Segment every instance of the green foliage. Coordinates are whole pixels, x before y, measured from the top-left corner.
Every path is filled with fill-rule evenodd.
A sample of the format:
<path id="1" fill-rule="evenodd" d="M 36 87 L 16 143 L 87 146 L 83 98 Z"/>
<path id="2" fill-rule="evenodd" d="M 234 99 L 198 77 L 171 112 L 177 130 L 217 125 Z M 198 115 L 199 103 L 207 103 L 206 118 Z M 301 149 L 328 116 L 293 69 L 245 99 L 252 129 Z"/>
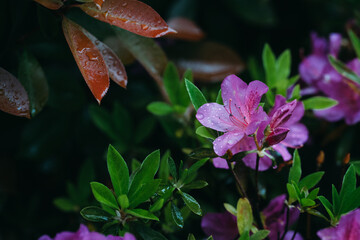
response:
<path id="1" fill-rule="evenodd" d="M 116 151 L 114 147 L 110 145 L 108 149 L 107 160 L 108 169 L 115 193 L 115 194 L 119 196 L 128 193 L 129 185 L 129 171 L 126 163 L 120 154 Z"/>
<path id="2" fill-rule="evenodd" d="M 317 97 L 313 97 L 303 100 L 303 102 L 305 110 L 313 109 L 316 110 L 324 109 L 332 107 L 336 105 L 337 105 L 338 102 L 335 100 L 334 99 L 320 96 L 315 96 Z"/>
<path id="3" fill-rule="evenodd" d="M 252 209 L 250 203 L 247 198 L 241 198 L 238 200 L 237 207 L 237 224 L 240 235 L 240 236 L 245 233 L 249 232 L 253 224 L 253 218 Z"/>
<path id="4" fill-rule="evenodd" d="M 206 103 L 207 103 L 206 99 L 201 91 L 191 82 L 187 79 L 185 79 L 186 89 L 187 87 L 188 94 L 193 105 L 196 111 L 200 106 L 201 106 Z"/>
<path id="5" fill-rule="evenodd" d="M 107 212 L 101 208 L 92 206 L 91 207 L 87 207 L 82 209 L 80 212 L 80 213 L 84 219 L 85 219 L 92 222 L 106 222 L 111 220 L 112 216 Z"/>
<path id="6" fill-rule="evenodd" d="M 343 63 L 342 62 L 331 55 L 328 56 L 328 57 L 331 64 L 341 75 L 350 80 L 355 82 L 356 83 L 360 84 L 360 78 L 355 72 L 350 69 Z"/>
<path id="7" fill-rule="evenodd" d="M 172 107 L 168 104 L 163 102 L 152 102 L 147 106 L 147 110 L 153 114 L 158 116 L 162 116 L 170 114 L 174 111 Z"/>
<path id="8" fill-rule="evenodd" d="M 202 137 L 207 138 L 213 140 L 215 139 L 215 136 L 212 135 L 212 133 L 210 133 L 206 127 L 202 126 L 198 127 L 196 130 L 196 134 Z"/>
<path id="9" fill-rule="evenodd" d="M 175 104 L 179 104 L 179 100 L 180 94 L 179 95 L 180 80 L 179 75 L 175 66 L 172 62 L 169 62 L 164 72 L 163 81 L 164 82 L 164 86 L 172 104 L 177 105 Z"/>
<path id="10" fill-rule="evenodd" d="M 360 59 L 360 40 L 353 31 L 349 29 L 348 32 L 348 34 L 350 38 L 352 45 L 353 46 L 355 51 L 358 58 Z"/>

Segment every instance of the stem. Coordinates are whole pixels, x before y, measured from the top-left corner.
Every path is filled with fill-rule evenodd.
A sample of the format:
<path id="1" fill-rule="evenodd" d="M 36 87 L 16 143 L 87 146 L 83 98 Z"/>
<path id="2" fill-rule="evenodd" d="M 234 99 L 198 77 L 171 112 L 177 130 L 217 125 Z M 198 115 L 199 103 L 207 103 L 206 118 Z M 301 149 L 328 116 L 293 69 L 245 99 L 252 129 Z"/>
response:
<path id="1" fill-rule="evenodd" d="M 260 229 L 264 229 L 264 227 L 262 223 L 259 208 L 259 204 L 260 198 L 258 192 L 258 181 L 259 163 L 259 159 L 260 161 L 258 154 L 257 156 L 256 162 L 255 175 L 255 183 L 256 195 L 254 200 L 253 209 L 254 209 L 256 222 L 258 222 L 259 227 Z"/>
<path id="2" fill-rule="evenodd" d="M 290 210 L 288 206 L 286 208 L 287 213 L 286 211 L 286 222 L 284 232 L 282 235 L 281 240 L 284 240 L 285 236 L 288 231 L 289 225 Z"/>
<path id="3" fill-rule="evenodd" d="M 246 193 L 243 188 L 241 184 L 241 182 L 239 178 L 232 167 L 231 163 L 229 159 L 226 159 L 228 166 L 236 180 L 238 186 L 241 194 L 243 197 L 248 198 Z"/>
<path id="4" fill-rule="evenodd" d="M 311 215 L 309 213 L 305 213 L 307 214 L 307 224 L 306 239 L 311 239 Z"/>

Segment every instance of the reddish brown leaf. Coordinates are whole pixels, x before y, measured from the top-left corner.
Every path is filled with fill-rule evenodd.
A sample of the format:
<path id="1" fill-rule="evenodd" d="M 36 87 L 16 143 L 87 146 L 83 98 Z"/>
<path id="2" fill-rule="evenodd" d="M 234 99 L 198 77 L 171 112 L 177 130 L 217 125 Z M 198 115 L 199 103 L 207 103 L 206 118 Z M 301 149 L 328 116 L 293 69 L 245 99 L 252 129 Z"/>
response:
<path id="1" fill-rule="evenodd" d="M 98 9 L 101 9 L 103 4 L 105 1 L 106 0 L 94 0 L 94 2 Z"/>
<path id="2" fill-rule="evenodd" d="M 63 5 L 63 2 L 60 0 L 33 0 L 36 2 L 47 8 L 52 10 L 56 10 L 60 9 Z"/>
<path id="3" fill-rule="evenodd" d="M 128 65 L 134 63 L 135 59 L 136 60 L 132 53 L 125 47 L 117 37 L 112 36 L 105 39 L 104 38 L 104 43 L 112 49 L 120 59 L 124 65 Z"/>
<path id="4" fill-rule="evenodd" d="M 180 17 L 178 17 L 172 19 L 168 21 L 168 25 L 178 33 L 171 33 L 166 36 L 172 38 L 173 38 L 190 41 L 200 41 L 204 36 L 204 32 L 192 21 L 188 19 Z"/>
<path id="5" fill-rule="evenodd" d="M 4 69 L 0 67 L 0 110 L 16 116 L 30 118 L 29 101 L 28 95 L 24 88 L 18 80 L 18 79 Z"/>
<path id="6" fill-rule="evenodd" d="M 231 49 L 221 44 L 212 42 L 208 42 L 199 44 L 197 43 L 185 43 L 182 45 L 177 45 L 175 49 L 170 49 L 169 54 L 169 58 L 175 63 L 178 68 L 179 72 L 183 73 L 187 69 L 191 69 L 193 73 L 194 79 L 206 82 L 211 82 L 222 81 L 227 76 L 231 74 L 236 74 L 240 72 L 244 69 L 244 65 L 239 56 Z"/>
<path id="7" fill-rule="evenodd" d="M 126 71 L 121 61 L 118 57 L 107 45 L 100 41 L 94 36 L 83 28 L 81 28 L 81 29 L 86 36 L 91 40 L 100 51 L 105 61 L 105 63 L 108 69 L 109 75 L 112 80 L 119 85 L 124 88 L 126 88 L 127 82 L 127 78 Z"/>
<path id="8" fill-rule="evenodd" d="M 105 95 L 109 87 L 109 77 L 107 68 L 104 60 L 100 52 L 93 42 L 86 36 L 79 25 L 64 17 L 62 25 L 64 34 L 72 53 L 79 68 L 86 82 L 92 93 L 100 105 L 101 100 Z"/>
<path id="9" fill-rule="evenodd" d="M 97 8 L 95 3 L 90 3 L 82 4 L 80 7 L 84 12 L 93 17 L 101 21 L 111 24 L 129 31 L 142 36 L 154 38 L 159 37 L 171 32 L 174 32 L 174 30 L 168 27 L 166 23 L 156 11 L 146 4 L 136 0 L 106 0 L 100 9 Z"/>

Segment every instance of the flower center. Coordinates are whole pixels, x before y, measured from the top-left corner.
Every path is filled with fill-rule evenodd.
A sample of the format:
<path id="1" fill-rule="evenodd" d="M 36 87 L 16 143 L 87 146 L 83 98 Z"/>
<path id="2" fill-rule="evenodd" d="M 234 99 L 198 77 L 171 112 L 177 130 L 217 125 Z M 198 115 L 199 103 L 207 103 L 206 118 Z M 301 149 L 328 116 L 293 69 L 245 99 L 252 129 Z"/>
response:
<path id="1" fill-rule="evenodd" d="M 243 119 L 240 119 L 233 114 L 231 106 L 232 100 L 233 99 L 229 99 L 229 105 L 228 103 L 229 109 L 227 109 L 224 105 L 225 109 L 229 115 L 229 118 L 232 123 L 237 126 L 243 127 L 247 127 L 248 125 L 248 121 L 247 123 L 246 118 L 244 115 Z M 240 107 L 237 107 L 236 104 L 234 104 L 237 111 L 240 117 L 242 114 L 240 110 Z"/>

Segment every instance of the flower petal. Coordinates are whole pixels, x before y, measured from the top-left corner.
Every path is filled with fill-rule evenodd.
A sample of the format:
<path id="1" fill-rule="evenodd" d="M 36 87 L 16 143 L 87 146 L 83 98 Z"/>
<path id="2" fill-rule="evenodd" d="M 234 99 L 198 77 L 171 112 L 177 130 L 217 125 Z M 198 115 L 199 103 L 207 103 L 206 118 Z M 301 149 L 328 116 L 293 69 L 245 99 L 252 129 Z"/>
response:
<path id="1" fill-rule="evenodd" d="M 256 167 L 256 163 L 257 153 L 251 153 L 247 155 L 242 159 L 245 165 L 253 169 L 257 168 Z M 264 171 L 268 169 L 272 166 L 272 160 L 266 156 L 265 156 L 261 158 L 260 157 L 259 164 L 259 171 Z"/>
<path id="2" fill-rule="evenodd" d="M 294 232 L 294 231 L 289 230 L 286 234 L 284 238 L 284 240 L 303 240 L 303 238 L 300 233 L 296 233 L 295 237 L 293 238 L 292 239 Z M 270 240 L 272 240 L 271 238 Z"/>
<path id="3" fill-rule="evenodd" d="M 239 106 L 240 106 L 244 103 L 246 90 L 248 86 L 247 85 L 244 81 L 235 75 L 229 75 L 229 76 L 225 78 L 221 85 L 221 88 L 222 98 L 225 106 L 228 106 L 229 102 L 230 99 Z"/>
<path id="4" fill-rule="evenodd" d="M 328 43 L 326 39 L 321 37 L 318 37 L 317 33 L 313 32 L 312 34 L 311 32 L 312 47 L 312 51 L 314 54 L 325 55 L 327 54 L 328 48 Z"/>
<path id="5" fill-rule="evenodd" d="M 225 213 L 208 213 L 204 215 L 201 222 L 201 226 L 203 230 L 208 236 L 212 235 L 215 240 L 230 240 L 235 239 L 238 235 L 238 231 L 237 226 L 236 217 L 231 214 L 227 212 L 223 212 Z"/>
<path id="6" fill-rule="evenodd" d="M 272 148 L 281 155 L 284 161 L 287 161 L 291 159 L 292 158 L 291 154 L 290 154 L 285 146 L 281 143 L 279 144 L 273 145 Z"/>
<path id="7" fill-rule="evenodd" d="M 245 104 L 245 108 L 244 116 L 246 117 L 250 117 L 245 114 L 246 113 L 250 114 L 251 113 L 257 109 L 261 100 L 263 94 L 264 95 L 268 90 L 268 89 L 267 85 L 262 82 L 256 80 L 251 82 L 250 81 L 248 88 L 246 89 Z"/>
<path id="8" fill-rule="evenodd" d="M 271 146 L 279 143 L 285 139 L 290 129 L 281 127 L 278 127 L 274 129 L 266 139 L 268 146 Z"/>
<path id="9" fill-rule="evenodd" d="M 291 125 L 289 128 L 290 130 L 286 137 L 281 143 L 288 147 L 294 148 L 298 148 L 302 146 L 308 140 L 308 136 L 309 134 L 307 129 L 305 125 L 300 123 L 298 123 Z"/>
<path id="10" fill-rule="evenodd" d="M 219 156 L 223 156 L 227 151 L 228 150 L 238 143 L 244 136 L 244 132 L 238 131 L 232 131 L 224 134 L 214 140 L 213 145 L 215 153 Z"/>
<path id="11" fill-rule="evenodd" d="M 342 39 L 341 34 L 335 33 L 331 33 L 329 37 L 330 45 L 329 50 L 330 54 L 336 57 L 338 57 L 337 56 L 339 52 L 341 47 L 341 43 Z"/>
<path id="12" fill-rule="evenodd" d="M 212 160 L 213 164 L 216 168 L 227 169 L 229 169 L 227 162 L 224 158 L 216 157 L 218 158 L 213 158 Z"/>
<path id="13" fill-rule="evenodd" d="M 299 66 L 299 72 L 302 80 L 303 80 L 308 84 L 313 84 L 322 76 L 325 66 L 329 65 L 328 64 L 328 61 L 326 55 L 310 55 L 303 60 Z"/>
<path id="14" fill-rule="evenodd" d="M 209 128 L 219 131 L 223 132 L 230 131 L 235 129 L 235 125 L 231 122 L 229 118 L 229 114 L 226 110 L 225 107 L 219 104 L 215 103 L 206 103 L 199 108 L 197 112 L 196 117 L 201 124 Z"/>
<path id="15" fill-rule="evenodd" d="M 275 112 L 271 119 L 270 123 L 270 127 L 273 129 L 274 129 L 283 125 L 289 120 L 297 104 L 297 100 L 293 100 L 292 102 L 285 104 L 278 108 Z"/>

